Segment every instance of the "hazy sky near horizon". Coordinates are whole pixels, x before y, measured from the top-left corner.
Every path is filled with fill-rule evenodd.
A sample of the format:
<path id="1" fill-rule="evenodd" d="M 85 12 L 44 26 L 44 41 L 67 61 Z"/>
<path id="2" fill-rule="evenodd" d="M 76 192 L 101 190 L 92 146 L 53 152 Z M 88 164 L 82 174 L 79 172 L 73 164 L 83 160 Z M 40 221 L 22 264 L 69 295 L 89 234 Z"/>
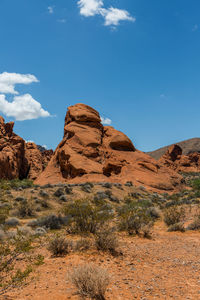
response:
<path id="1" fill-rule="evenodd" d="M 189 138 L 200 136 L 200 124 L 199 120 L 200 102 L 200 0 L 55 0 L 0 0 L 0 114 L 4 116 L 7 121 L 15 120 L 15 132 L 27 140 L 32 140 L 38 144 L 45 145 L 49 148 L 55 148 L 62 138 L 63 134 L 64 119 L 67 107 L 76 103 L 85 103 L 97 109 L 104 120 L 130 137 L 137 148 L 143 151 L 148 151 Z"/>

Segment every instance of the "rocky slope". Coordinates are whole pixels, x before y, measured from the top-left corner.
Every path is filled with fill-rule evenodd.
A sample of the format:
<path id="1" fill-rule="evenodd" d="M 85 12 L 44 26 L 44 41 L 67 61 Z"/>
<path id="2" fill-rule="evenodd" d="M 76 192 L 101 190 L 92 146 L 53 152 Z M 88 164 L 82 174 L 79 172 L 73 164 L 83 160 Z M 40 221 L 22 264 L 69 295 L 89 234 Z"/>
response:
<path id="1" fill-rule="evenodd" d="M 180 146 L 178 145 L 172 145 L 166 152 L 158 161 L 159 163 L 176 171 L 177 172 L 200 172 L 200 153 L 196 152 L 189 153 L 188 155 L 184 155 L 182 150 Z"/>
<path id="2" fill-rule="evenodd" d="M 180 146 L 184 155 L 188 155 L 195 152 L 200 153 L 200 138 L 193 138 L 180 142 L 176 143 L 176 145 Z M 163 147 L 154 151 L 148 152 L 146 153 L 148 154 L 153 157 L 153 158 L 157 160 L 161 158 L 161 156 L 163 156 L 172 145 L 168 145 L 168 146 Z"/>
<path id="3" fill-rule="evenodd" d="M 127 136 L 111 127 L 104 127 L 101 123 L 99 113 L 89 106 L 82 104 L 77 104 L 68 108 L 65 120 L 64 135 L 63 139 L 58 146 L 47 167 L 39 176 L 35 182 L 41 184 L 67 182 L 83 182 L 88 181 L 97 182 L 117 182 L 124 183 L 131 180 L 135 185 L 143 185 L 149 189 L 156 191 L 172 191 L 181 186 L 182 180 L 181 176 L 171 169 L 166 167 L 158 162 L 148 155 L 135 149 L 135 147 Z"/>
<path id="4" fill-rule="evenodd" d="M 34 179 L 44 170 L 53 153 L 53 150 L 42 152 L 40 151 L 34 143 L 27 143 L 19 136 L 13 132 L 14 122 L 5 123 L 4 119 L 0 115 L 0 178 L 3 179 L 9 179 L 9 180 L 18 178 L 21 179 L 27 178 Z"/>

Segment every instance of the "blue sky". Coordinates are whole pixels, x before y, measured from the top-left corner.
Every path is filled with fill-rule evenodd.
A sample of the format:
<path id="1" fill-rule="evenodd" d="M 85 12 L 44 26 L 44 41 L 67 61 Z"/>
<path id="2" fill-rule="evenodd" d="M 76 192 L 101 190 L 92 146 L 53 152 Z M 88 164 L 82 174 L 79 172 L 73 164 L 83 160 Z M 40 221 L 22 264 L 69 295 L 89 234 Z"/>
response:
<path id="1" fill-rule="evenodd" d="M 127 134 L 138 149 L 145 151 L 152 150 L 162 146 L 193 137 L 199 137 L 200 127 L 199 117 L 200 101 L 200 0 L 92 0 L 101 2 L 98 8 L 84 7 L 75 0 L 0 0 L 0 112 L 7 121 L 18 119 L 15 123 L 15 132 L 27 140 L 32 140 L 39 144 L 55 148 L 63 136 L 64 117 L 68 106 L 81 102 L 92 106 L 100 112 L 101 116 L 113 120 L 111 125 Z M 23 120 L 23 110 L 27 103 L 33 105 L 34 113 L 30 115 L 29 120 Z M 28 79 L 27 74 L 34 76 Z M 13 90 L 5 91 L 6 87 Z M 24 73 L 25 77 L 18 77 Z M 35 104 L 35 100 L 42 105 Z M 26 110 L 24 119 L 27 115 Z"/>

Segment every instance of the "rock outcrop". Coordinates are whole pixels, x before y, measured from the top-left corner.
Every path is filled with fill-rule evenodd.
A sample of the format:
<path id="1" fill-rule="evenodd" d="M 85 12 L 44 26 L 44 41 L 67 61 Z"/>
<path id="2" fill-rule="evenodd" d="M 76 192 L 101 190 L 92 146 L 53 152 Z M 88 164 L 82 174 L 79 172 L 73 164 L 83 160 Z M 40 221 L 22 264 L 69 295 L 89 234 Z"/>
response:
<path id="1" fill-rule="evenodd" d="M 187 155 L 183 155 L 181 147 L 177 145 L 172 145 L 167 151 L 158 161 L 159 163 L 172 169 L 176 171 L 177 172 L 200 172 L 200 153 L 194 152 Z"/>
<path id="2" fill-rule="evenodd" d="M 53 150 L 49 150 L 41 151 L 40 150 L 36 144 L 31 142 L 27 142 L 25 146 L 25 160 L 27 163 L 28 167 L 27 174 L 27 178 L 34 180 L 36 179 L 41 172 L 45 169 L 53 154 Z"/>
<path id="3" fill-rule="evenodd" d="M 25 158 L 25 141 L 20 137 L 13 132 L 13 128 L 14 124 L 13 122 L 5 123 L 3 117 L 0 116 L 0 178 L 3 179 L 24 178 L 26 176 L 27 166 Z"/>
<path id="4" fill-rule="evenodd" d="M 0 115 L 0 179 L 22 179 L 26 178 L 35 179 L 44 169 L 51 157 L 54 151 L 52 151 L 45 153 L 40 152 L 36 145 L 33 143 L 26 143 L 21 137 L 17 135 L 13 132 L 14 122 L 5 123 L 4 119 Z"/>
<path id="5" fill-rule="evenodd" d="M 53 155 L 47 167 L 39 176 L 35 182 L 41 184 L 67 182 L 83 182 L 87 181 L 96 182 L 117 182 L 124 183 L 131 180 L 135 185 L 143 185 L 149 189 L 156 191 L 174 191 L 182 182 L 182 177 L 174 171 L 157 162 L 153 158 L 146 154 L 135 149 L 134 145 L 126 135 L 110 126 L 104 127 L 101 123 L 100 117 L 98 112 L 89 106 L 82 104 L 78 104 L 69 107 L 65 119 L 64 136 Z"/>

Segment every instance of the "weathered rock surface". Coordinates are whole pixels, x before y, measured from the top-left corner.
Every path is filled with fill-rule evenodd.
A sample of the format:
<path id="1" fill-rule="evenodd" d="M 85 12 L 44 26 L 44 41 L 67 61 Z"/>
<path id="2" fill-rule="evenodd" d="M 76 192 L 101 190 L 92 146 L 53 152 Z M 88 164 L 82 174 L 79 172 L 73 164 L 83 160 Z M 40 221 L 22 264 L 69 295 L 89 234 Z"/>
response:
<path id="1" fill-rule="evenodd" d="M 189 153 L 188 155 L 184 155 L 183 156 L 181 147 L 177 145 L 172 145 L 167 151 L 158 161 L 159 163 L 172 169 L 176 171 L 177 172 L 200 172 L 200 153 L 195 152 L 193 153 Z"/>
<path id="2" fill-rule="evenodd" d="M 31 142 L 29 142 L 25 144 L 25 159 L 28 165 L 28 172 L 27 177 L 33 180 L 35 180 L 41 172 L 45 169 L 53 154 L 53 151 L 51 150 L 46 150 L 41 152 L 36 144 Z"/>
<path id="3" fill-rule="evenodd" d="M 18 178 L 21 179 L 28 178 L 35 179 L 44 169 L 53 154 L 52 150 L 46 152 L 40 152 L 37 147 L 34 143 L 26 143 L 21 137 L 17 135 L 13 132 L 14 122 L 5 123 L 4 119 L 0 115 L 0 178 L 3 179 L 9 179 L 9 180 Z"/>
<path id="4" fill-rule="evenodd" d="M 25 159 L 25 141 L 20 137 L 13 132 L 13 128 L 14 124 L 13 122 L 7 123 L 5 123 L 3 117 L 0 116 L 0 178 L 7 179 L 19 178 L 23 178 L 26 176 L 27 168 L 27 163 Z"/>
<path id="5" fill-rule="evenodd" d="M 148 188 L 155 191 L 172 191 L 181 186 L 182 180 L 181 176 L 171 169 L 156 161 L 148 155 L 135 149 L 134 145 L 127 136 L 111 127 L 104 127 L 101 123 L 100 117 L 97 111 L 87 105 L 81 104 L 77 104 L 68 108 L 65 120 L 64 135 L 63 139 L 58 146 L 47 167 L 39 176 L 35 182 L 41 184 L 67 182 L 83 182 L 87 181 L 96 182 L 114 182 L 125 183 L 130 180 L 136 185 L 143 185 Z"/>

